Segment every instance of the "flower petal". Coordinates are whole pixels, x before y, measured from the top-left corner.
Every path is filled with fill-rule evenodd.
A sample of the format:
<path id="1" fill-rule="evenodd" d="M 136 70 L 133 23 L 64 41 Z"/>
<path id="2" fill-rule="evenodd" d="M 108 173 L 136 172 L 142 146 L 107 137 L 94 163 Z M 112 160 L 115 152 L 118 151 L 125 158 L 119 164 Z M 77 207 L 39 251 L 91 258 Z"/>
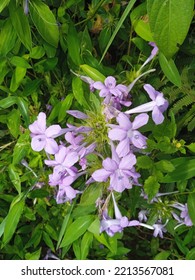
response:
<path id="1" fill-rule="evenodd" d="M 38 115 L 37 119 L 38 125 L 43 132 L 46 130 L 46 114 L 42 112 L 41 111 Z"/>
<path id="2" fill-rule="evenodd" d="M 127 155 L 121 159 L 121 161 L 119 165 L 119 168 L 122 169 L 128 169 L 126 170 L 132 169 L 132 168 L 136 163 L 136 156 L 133 154 L 129 154 Z"/>
<path id="3" fill-rule="evenodd" d="M 111 140 L 119 140 L 119 141 L 124 139 L 124 137 L 125 139 L 127 134 L 126 130 L 123 129 L 119 127 L 117 128 L 115 128 L 109 131 L 108 136 Z"/>
<path id="4" fill-rule="evenodd" d="M 152 112 L 152 118 L 155 124 L 157 124 L 157 125 L 162 123 L 164 121 L 164 117 L 162 113 L 158 107 L 156 106 L 155 106 Z"/>
<path id="5" fill-rule="evenodd" d="M 61 131 L 61 127 L 58 125 L 52 125 L 50 126 L 46 129 L 45 134 L 47 137 L 51 137 L 53 138 L 57 136 L 60 132 Z"/>
<path id="6" fill-rule="evenodd" d="M 125 139 L 121 141 L 118 145 L 116 149 L 116 151 L 119 156 L 119 157 L 123 157 L 127 155 L 130 151 L 130 143 L 129 138 L 125 138 Z"/>
<path id="7" fill-rule="evenodd" d="M 144 87 L 144 89 L 148 94 L 152 101 L 153 99 L 153 102 L 156 98 L 158 94 L 158 91 L 155 90 L 154 87 L 153 87 L 149 84 L 145 84 Z"/>
<path id="8" fill-rule="evenodd" d="M 46 138 L 45 151 L 50 154 L 55 154 L 57 153 L 59 148 L 58 145 L 54 139 L 50 138 Z"/>
<path id="9" fill-rule="evenodd" d="M 113 160 L 109 158 L 106 158 L 103 162 L 102 164 L 105 170 L 112 172 L 114 172 L 118 167 L 117 163 Z"/>
<path id="10" fill-rule="evenodd" d="M 132 127 L 133 129 L 137 129 L 145 125 L 145 123 L 146 125 L 149 119 L 149 116 L 145 113 L 143 113 L 135 117 L 134 122 L 133 120 Z"/>
<path id="11" fill-rule="evenodd" d="M 104 82 L 106 87 L 109 89 L 111 89 L 115 88 L 116 84 L 116 79 L 114 77 L 110 76 L 108 76 L 105 80 Z"/>
<path id="12" fill-rule="evenodd" d="M 130 121 L 128 116 L 124 113 L 120 113 L 117 118 L 117 122 L 119 123 L 120 127 L 127 131 L 128 130 L 132 127 L 132 123 Z"/>
<path id="13" fill-rule="evenodd" d="M 44 148 L 46 144 L 46 139 L 44 135 L 38 135 L 34 137 L 33 137 L 31 142 L 31 146 L 33 150 L 38 152 L 44 149 Z"/>
<path id="14" fill-rule="evenodd" d="M 105 182 L 108 178 L 110 175 L 112 173 L 104 169 L 98 169 L 100 170 L 96 170 L 92 175 L 92 177 L 95 181 L 100 182 Z"/>
<path id="15" fill-rule="evenodd" d="M 77 152 L 69 152 L 66 156 L 64 161 L 63 164 L 64 166 L 69 167 L 73 166 L 79 159 Z"/>
<path id="16" fill-rule="evenodd" d="M 147 145 L 146 140 L 147 138 L 144 136 L 138 131 L 134 131 L 133 133 L 133 137 L 131 137 L 131 141 L 134 146 L 140 149 L 142 149 L 146 148 Z"/>
<path id="17" fill-rule="evenodd" d="M 101 82 L 94 82 L 93 87 L 96 89 L 101 90 L 106 88 L 104 84 Z"/>

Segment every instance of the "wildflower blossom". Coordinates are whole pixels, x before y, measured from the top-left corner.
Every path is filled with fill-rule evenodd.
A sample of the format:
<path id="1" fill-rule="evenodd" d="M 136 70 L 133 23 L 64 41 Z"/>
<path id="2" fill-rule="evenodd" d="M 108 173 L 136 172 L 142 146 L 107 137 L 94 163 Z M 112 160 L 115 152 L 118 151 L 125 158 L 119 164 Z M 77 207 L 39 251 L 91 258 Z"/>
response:
<path id="1" fill-rule="evenodd" d="M 123 192 L 125 188 L 129 189 L 132 188 L 133 179 L 137 174 L 134 175 L 134 169 L 132 172 L 132 169 L 136 162 L 136 158 L 135 155 L 131 154 L 126 155 L 126 156 L 121 159 L 119 157 L 114 149 L 112 149 L 112 160 L 111 158 L 107 158 L 102 162 L 103 168 L 95 171 L 92 175 L 92 177 L 95 181 L 99 182 L 103 182 L 107 181 L 108 178 L 110 178 L 110 184 L 109 188 L 110 190 L 114 190 L 118 192 Z"/>
<path id="2" fill-rule="evenodd" d="M 55 154 L 58 150 L 58 145 L 54 139 L 52 138 L 55 138 L 60 135 L 61 129 L 62 128 L 58 125 L 51 125 L 51 126 L 47 128 L 46 125 L 46 117 L 45 113 L 41 112 L 38 116 L 36 121 L 33 124 L 29 125 L 29 129 L 31 132 L 32 141 L 31 142 L 31 146 L 34 151 L 40 151 L 44 149 L 47 153 L 51 154 Z"/>
<path id="3" fill-rule="evenodd" d="M 157 91 L 149 84 L 145 84 L 144 87 L 152 101 L 141 105 L 125 112 L 127 114 L 142 113 L 152 111 L 152 118 L 155 123 L 156 124 L 160 124 L 163 122 L 164 118 L 163 113 L 168 107 L 168 101 L 163 97 L 163 93 Z"/>
<path id="4" fill-rule="evenodd" d="M 114 213 L 115 219 L 113 219 L 108 216 L 108 212 L 107 207 L 103 212 L 103 214 L 102 219 L 100 225 L 100 233 L 104 231 L 106 231 L 108 235 L 112 237 L 115 233 L 120 232 L 122 232 L 125 227 L 134 226 L 135 226 L 139 225 L 139 221 L 135 220 L 129 221 L 127 217 L 122 215 L 116 203 L 113 193 L 112 192 L 112 197 L 114 205 Z"/>
<path id="5" fill-rule="evenodd" d="M 128 116 L 123 113 L 120 113 L 116 119 L 119 124 L 120 125 L 116 126 L 118 125 L 110 126 L 114 128 L 109 131 L 108 135 L 111 140 L 116 140 L 120 141 L 118 145 L 117 146 L 116 151 L 120 157 L 127 155 L 130 151 L 130 144 L 131 144 L 140 149 L 142 149 L 146 147 L 146 140 L 147 138 L 140 133 L 137 129 L 141 127 L 147 123 L 149 118 L 147 114 L 141 114 L 135 117 L 134 121 L 132 123 L 129 119 Z"/>

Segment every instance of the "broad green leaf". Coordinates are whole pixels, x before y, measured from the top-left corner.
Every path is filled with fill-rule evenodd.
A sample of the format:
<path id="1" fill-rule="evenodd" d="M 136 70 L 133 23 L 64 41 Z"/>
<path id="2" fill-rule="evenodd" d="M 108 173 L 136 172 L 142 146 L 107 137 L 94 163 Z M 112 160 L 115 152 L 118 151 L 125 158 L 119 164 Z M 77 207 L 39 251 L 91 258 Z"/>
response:
<path id="1" fill-rule="evenodd" d="M 168 60 L 162 52 L 160 52 L 159 55 L 159 62 L 162 70 L 167 78 L 175 85 L 179 87 L 181 86 L 181 77 L 177 68 L 173 60 L 171 59 Z"/>
<path id="2" fill-rule="evenodd" d="M 68 53 L 70 57 L 74 64 L 78 65 L 78 67 L 81 63 L 80 50 L 80 43 L 77 32 L 73 24 L 74 23 L 69 23 L 69 27 L 67 37 L 67 41 Z"/>
<path id="3" fill-rule="evenodd" d="M 19 175 L 14 166 L 15 165 L 10 164 L 8 168 L 8 173 L 11 181 L 20 195 L 21 192 L 21 184 Z"/>
<path id="4" fill-rule="evenodd" d="M 184 160 L 183 164 L 178 164 L 180 165 L 175 166 L 175 170 L 167 175 L 163 178 L 160 181 L 163 183 L 169 183 L 176 182 L 189 179 L 195 176 L 195 159 Z M 172 162 L 173 164 L 173 161 Z"/>
<path id="5" fill-rule="evenodd" d="M 68 110 L 69 110 L 72 104 L 73 98 L 74 97 L 72 93 L 70 94 L 68 94 L 65 99 L 61 102 L 61 105 L 58 116 L 58 122 L 60 122 L 64 120 L 67 113 L 65 112 Z"/>
<path id="6" fill-rule="evenodd" d="M 154 257 L 154 260 L 167 260 L 171 253 L 170 251 L 163 251 L 159 253 Z"/>
<path id="7" fill-rule="evenodd" d="M 172 172 L 175 168 L 174 166 L 170 161 L 166 160 L 162 160 L 158 162 L 154 165 L 158 168 L 157 169 L 163 172 Z"/>
<path id="8" fill-rule="evenodd" d="M 30 9 L 30 13 L 32 20 L 38 31 L 45 41 L 49 43 L 51 45 L 56 48 L 58 46 L 59 36 L 59 30 L 58 25 L 56 21 L 56 19 L 54 15 L 47 5 L 42 1 L 40 0 L 35 0 L 31 1 Z"/>
<path id="9" fill-rule="evenodd" d="M 78 239 L 74 241 L 73 244 L 73 249 L 76 259 L 79 260 L 81 259 L 81 252 L 80 243 L 80 239 Z"/>
<path id="10" fill-rule="evenodd" d="M 33 47 L 31 52 L 29 54 L 30 57 L 34 59 L 38 59 L 42 58 L 45 54 L 45 51 L 43 47 L 41 46 L 35 46 L 37 47 Z"/>
<path id="11" fill-rule="evenodd" d="M 18 88 L 22 82 L 26 74 L 27 69 L 26 68 L 16 67 L 16 68 L 13 73 L 10 86 L 10 90 L 13 92 L 15 92 Z"/>
<path id="12" fill-rule="evenodd" d="M 14 165 L 20 163 L 22 159 L 26 156 L 30 149 L 29 135 L 27 134 L 21 134 L 15 146 L 14 145 L 13 156 L 13 163 Z"/>
<path id="13" fill-rule="evenodd" d="M 130 18 L 134 29 L 137 34 L 142 38 L 147 41 L 151 41 L 152 42 L 154 41 L 150 28 L 147 12 L 146 2 L 143 3 L 135 8 L 131 13 Z"/>
<path id="14" fill-rule="evenodd" d="M 6 109 L 12 106 L 12 105 L 16 104 L 17 100 L 17 97 L 13 96 L 10 96 L 5 98 L 1 100 L 0 101 L 0 108 Z"/>
<path id="15" fill-rule="evenodd" d="M 195 248 L 192 248 L 187 254 L 185 259 L 188 260 L 195 260 Z"/>
<path id="16" fill-rule="evenodd" d="M 194 225 L 195 225 L 195 193 L 190 193 L 192 194 L 189 194 L 187 203 L 189 215 Z"/>
<path id="17" fill-rule="evenodd" d="M 0 35 L 1 40 L 0 41 L 0 56 L 6 56 L 14 47 L 16 41 L 17 35 L 14 29 L 10 18 L 8 18 L 4 23 L 3 27 L 1 28 Z"/>
<path id="18" fill-rule="evenodd" d="M 195 153 L 195 143 L 191 143 L 191 144 L 185 146 L 192 152 Z"/>
<path id="19" fill-rule="evenodd" d="M 151 169 L 153 166 L 153 162 L 149 156 L 141 156 L 137 158 L 137 166 L 142 169 Z"/>
<path id="20" fill-rule="evenodd" d="M 12 58 L 11 56 L 10 62 L 11 64 L 17 67 L 26 68 L 26 69 L 31 68 L 32 68 L 31 66 L 27 61 L 27 60 L 22 57 L 17 56 L 13 56 Z"/>
<path id="21" fill-rule="evenodd" d="M 104 75 L 94 68 L 86 64 L 82 64 L 84 65 L 80 65 L 80 67 L 86 75 L 95 81 L 99 81 L 104 82 L 104 81 L 106 77 Z"/>
<path id="22" fill-rule="evenodd" d="M 22 199 L 20 200 L 12 206 L 11 207 L 7 216 L 4 230 L 3 241 L 3 245 L 6 245 L 10 240 L 15 232 L 16 229 L 22 213 L 24 208 L 24 199 Z"/>
<path id="23" fill-rule="evenodd" d="M 28 127 L 30 123 L 30 119 L 29 115 L 28 106 L 27 102 L 21 97 L 18 97 L 17 104 L 21 114 L 24 120 L 27 127 Z"/>
<path id="24" fill-rule="evenodd" d="M 55 250 L 53 242 L 49 235 L 45 232 L 43 232 L 43 239 L 46 245 L 54 252 L 55 252 Z"/>
<path id="25" fill-rule="evenodd" d="M 10 0 L 1 0 L 0 7 L 0 11 L 1 13 L 3 9 L 9 4 Z"/>
<path id="26" fill-rule="evenodd" d="M 72 88 L 75 99 L 77 100 L 79 104 L 85 107 L 87 103 L 85 99 L 84 94 L 82 82 L 80 78 L 78 77 L 74 77 L 72 81 Z"/>
<path id="27" fill-rule="evenodd" d="M 111 35 L 111 29 L 112 28 L 108 27 L 106 28 L 105 28 L 101 31 L 99 36 L 98 39 L 99 44 L 101 52 L 103 52 L 107 44 L 110 39 Z"/>
<path id="28" fill-rule="evenodd" d="M 7 116 L 7 125 L 11 134 L 12 134 L 14 138 L 17 138 L 20 132 L 20 114 L 19 110 L 13 109 Z"/>
<path id="29" fill-rule="evenodd" d="M 19 6 L 17 8 L 14 2 L 15 1 L 11 1 L 9 7 L 10 12 L 10 16 L 12 23 L 13 26 L 20 40 L 29 51 L 31 51 L 32 47 L 32 43 L 31 32 L 29 23 L 28 18 L 24 13 L 23 8 Z"/>
<path id="30" fill-rule="evenodd" d="M 7 217 L 5 218 L 4 218 L 0 225 L 0 239 L 2 235 L 3 235 L 6 221 Z"/>
<path id="31" fill-rule="evenodd" d="M 192 18 L 193 18 L 194 0 L 160 0 L 156 1 L 152 0 L 147 0 L 147 7 L 149 18 L 149 22 L 151 30 L 153 33 L 153 37 L 161 52 L 169 59 L 177 52 L 179 48 L 178 45 L 182 44 L 188 32 Z"/>
<path id="32" fill-rule="evenodd" d="M 41 251 L 42 248 L 40 248 L 34 252 L 30 253 L 26 253 L 25 255 L 25 259 L 28 260 L 39 260 L 40 259 Z"/>
<path id="33" fill-rule="evenodd" d="M 76 240 L 82 235 L 83 235 L 93 221 L 94 220 L 94 216 L 90 215 L 86 215 L 88 216 L 83 216 L 78 218 L 71 224 L 69 226 L 66 231 L 62 241 L 60 247 L 64 247 L 67 246 L 72 243 Z"/>
<path id="34" fill-rule="evenodd" d="M 81 260 L 85 260 L 86 259 L 89 252 L 89 250 L 93 240 L 93 234 L 87 231 L 84 235 L 81 241 L 81 254 L 80 258 Z"/>
<path id="35" fill-rule="evenodd" d="M 149 200 L 150 200 L 157 194 L 160 187 L 160 185 L 157 180 L 154 176 L 150 176 L 145 180 L 144 185 L 144 190 L 147 195 Z"/>
<path id="36" fill-rule="evenodd" d="M 89 227 L 88 230 L 90 232 L 94 234 L 95 235 L 99 235 L 100 233 L 100 219 L 98 218 L 96 218 Z"/>
<path id="37" fill-rule="evenodd" d="M 95 205 L 96 200 L 101 196 L 102 188 L 100 184 L 92 184 L 87 188 L 86 188 L 81 197 L 80 204 L 82 206 Z"/>

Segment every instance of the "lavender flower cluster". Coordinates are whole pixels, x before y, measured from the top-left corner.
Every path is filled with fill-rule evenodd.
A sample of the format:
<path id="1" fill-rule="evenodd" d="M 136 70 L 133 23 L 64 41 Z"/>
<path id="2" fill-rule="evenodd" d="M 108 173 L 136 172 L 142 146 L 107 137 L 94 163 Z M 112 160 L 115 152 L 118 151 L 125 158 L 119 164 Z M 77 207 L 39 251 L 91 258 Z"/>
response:
<path id="1" fill-rule="evenodd" d="M 49 185 L 56 189 L 56 199 L 57 203 L 70 202 L 83 191 L 77 190 L 73 187 L 74 182 L 81 176 L 88 178 L 86 185 L 96 182 L 101 183 L 104 195 L 106 194 L 106 199 L 99 198 L 95 204 L 101 213 L 100 232 L 106 231 L 109 236 L 113 236 L 117 232 L 122 232 L 125 227 L 134 226 L 144 226 L 153 230 L 153 235 L 163 237 L 167 221 L 163 224 L 160 218 L 153 226 L 141 222 L 147 222 L 147 210 L 141 210 L 138 216 L 138 220 L 131 220 L 130 222 L 126 216 L 122 216 L 115 199 L 114 193 L 121 193 L 127 189 L 131 189 L 134 185 L 140 186 L 138 179 L 141 175 L 135 171 L 136 157 L 135 153 L 143 151 L 147 146 L 147 138 L 138 130 L 148 123 L 149 117 L 148 112 L 152 112 L 152 119 L 156 125 L 161 124 L 164 119 L 163 113 L 167 110 L 168 104 L 162 93 L 157 91 L 149 84 L 144 84 L 144 89 L 147 93 L 151 101 L 136 107 L 125 111 L 124 107 L 129 107 L 132 105 L 129 93 L 137 80 L 144 75 L 151 71 L 151 70 L 139 75 L 129 86 L 116 83 L 116 79 L 111 76 L 107 77 L 104 82 L 94 81 L 89 77 L 77 75 L 90 85 L 91 95 L 95 89 L 99 91 L 99 95 L 102 99 L 101 110 L 98 112 L 89 112 L 84 113 L 76 110 L 70 110 L 66 112 L 81 122 L 81 124 L 67 124 L 67 128 L 62 129 L 59 125 L 46 126 L 46 116 L 44 112 L 39 113 L 36 121 L 28 127 L 32 138 L 31 145 L 32 149 L 37 152 L 45 150 L 47 157 L 45 164 L 54 170 L 49 176 Z M 178 203 L 171 206 L 182 212 L 179 217 L 173 210 L 172 215 L 177 221 L 180 224 L 192 225 L 188 213 L 186 206 Z M 142 66 L 140 72 L 147 63 L 151 61 L 156 54 L 158 49 L 154 43 L 150 43 L 153 48 L 150 56 Z M 108 206 L 111 198 L 112 198 L 114 210 L 114 217 L 110 217 L 108 213 Z M 90 155 L 95 155 L 98 159 L 98 163 L 90 164 Z M 60 136 L 64 136 L 64 140 L 57 143 L 55 139 Z M 159 199 L 157 194 L 155 200 Z"/>

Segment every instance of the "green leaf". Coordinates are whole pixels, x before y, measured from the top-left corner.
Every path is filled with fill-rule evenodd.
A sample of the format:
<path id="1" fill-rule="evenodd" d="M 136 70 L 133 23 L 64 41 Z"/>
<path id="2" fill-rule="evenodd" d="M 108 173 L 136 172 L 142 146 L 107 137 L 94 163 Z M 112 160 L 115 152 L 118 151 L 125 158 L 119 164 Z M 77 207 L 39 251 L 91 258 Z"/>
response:
<path id="1" fill-rule="evenodd" d="M 13 109 L 7 116 L 7 125 L 9 129 L 10 132 L 14 138 L 17 138 L 20 132 L 20 114 L 19 110 Z"/>
<path id="2" fill-rule="evenodd" d="M 84 206 L 93 205 L 95 206 L 95 203 L 98 197 L 100 197 L 102 192 L 102 186 L 99 184 L 93 183 L 95 184 L 91 184 L 88 188 L 86 188 L 81 197 L 80 201 L 80 205 Z"/>
<path id="3" fill-rule="evenodd" d="M 21 184 L 19 175 L 14 166 L 15 165 L 10 164 L 8 168 L 8 173 L 11 181 L 20 195 L 21 192 Z"/>
<path id="4" fill-rule="evenodd" d="M 55 252 L 55 250 L 53 242 L 49 235 L 45 232 L 43 232 L 43 239 L 46 245 L 54 252 Z"/>
<path id="5" fill-rule="evenodd" d="M 15 146 L 14 145 L 13 156 L 13 163 L 14 165 L 20 163 L 22 159 L 26 156 L 30 149 L 29 135 L 27 134 L 21 134 Z"/>
<path id="6" fill-rule="evenodd" d="M 16 68 L 13 73 L 10 86 L 10 90 L 13 92 L 15 92 L 18 88 L 22 82 L 26 74 L 27 69 L 26 68 L 16 67 Z"/>
<path id="7" fill-rule="evenodd" d="M 163 172 L 172 172 L 175 168 L 174 166 L 170 161 L 166 160 L 162 160 L 158 162 L 154 165 L 158 168 L 157 169 Z"/>
<path id="8" fill-rule="evenodd" d="M 99 235 L 100 233 L 100 222 L 99 218 L 96 218 L 89 227 L 88 230 L 90 232 L 94 234 L 95 235 Z"/>
<path id="9" fill-rule="evenodd" d="M 9 4 L 10 0 L 1 0 L 0 7 L 0 12 L 2 12 L 5 7 Z"/>
<path id="10" fill-rule="evenodd" d="M 6 109 L 12 106 L 12 105 L 16 104 L 17 100 L 17 97 L 13 96 L 10 96 L 5 98 L 1 100 L 0 101 L 0 108 Z"/>
<path id="11" fill-rule="evenodd" d="M 195 143 L 191 143 L 190 145 L 186 145 L 186 146 L 191 152 L 195 153 Z"/>
<path id="12" fill-rule="evenodd" d="M 5 246 L 11 239 L 13 235 L 14 234 L 17 227 L 19 221 L 24 208 L 24 199 L 19 200 L 21 201 L 16 202 L 13 206 L 11 205 L 9 212 L 7 216 L 4 230 L 3 241 L 3 245 Z"/>
<path id="13" fill-rule="evenodd" d="M 39 250 L 32 252 L 34 253 L 26 253 L 25 256 L 25 260 L 39 260 L 40 259 L 41 251 L 42 248 L 37 249 Z"/>
<path id="14" fill-rule="evenodd" d="M 137 158 L 137 166 L 142 169 L 151 169 L 153 166 L 153 162 L 150 158 L 149 156 L 141 156 Z"/>
<path id="15" fill-rule="evenodd" d="M 70 57 L 74 64 L 78 65 L 78 67 L 81 63 L 80 50 L 80 43 L 77 32 L 73 24 L 73 23 L 70 22 L 67 36 L 67 41 L 68 53 Z"/>
<path id="16" fill-rule="evenodd" d="M 73 97 L 74 97 L 73 94 L 68 94 L 65 99 L 61 102 L 61 105 L 58 116 L 58 122 L 60 122 L 64 120 L 67 113 L 66 112 L 71 106 L 72 105 Z"/>
<path id="17" fill-rule="evenodd" d="M 189 215 L 194 225 L 195 225 L 195 193 L 191 193 L 193 194 L 189 194 L 187 202 L 188 209 Z"/>
<path id="18" fill-rule="evenodd" d="M 0 56 L 5 56 L 14 48 L 17 36 L 17 35 L 12 25 L 11 20 L 9 17 L 4 23 L 0 31 L 0 36 L 1 40 L 0 41 Z"/>
<path id="19" fill-rule="evenodd" d="M 103 51 L 105 48 L 107 44 L 110 39 L 111 35 L 111 29 L 112 28 L 108 27 L 106 28 L 105 28 L 101 31 L 99 36 L 98 39 L 99 44 L 101 52 L 103 52 Z"/>
<path id="20" fill-rule="evenodd" d="M 186 157 L 184 161 L 183 159 L 183 163 L 179 164 L 180 165 L 175 166 L 175 170 L 167 175 L 163 178 L 160 181 L 163 183 L 169 183 L 181 181 L 189 179 L 193 177 L 194 177 L 195 171 L 195 159 L 189 159 L 189 161 Z M 173 161 L 172 162 L 173 164 Z"/>
<path id="21" fill-rule="evenodd" d="M 82 64 L 84 65 L 80 65 L 80 67 L 84 72 L 85 74 L 95 81 L 99 81 L 104 82 L 104 81 L 106 78 L 104 75 L 94 68 L 86 64 Z"/>
<path id="22" fill-rule="evenodd" d="M 181 86 L 181 77 L 177 68 L 173 60 L 171 59 L 168 60 L 162 52 L 160 52 L 159 55 L 159 62 L 162 70 L 166 77 L 175 85 L 179 87 Z"/>
<path id="23" fill-rule="evenodd" d="M 134 29 L 137 34 L 142 38 L 147 41 L 151 41 L 152 42 L 154 41 L 150 28 L 147 12 L 146 2 L 143 3 L 135 8 L 131 13 L 130 18 Z"/>
<path id="24" fill-rule="evenodd" d="M 95 216 L 89 215 L 86 216 L 79 217 L 71 224 L 70 224 L 66 231 L 62 241 L 60 247 L 64 247 L 67 246 L 72 243 L 76 240 L 82 235 L 83 235 L 93 221 Z"/>
<path id="25" fill-rule="evenodd" d="M 150 176 L 145 180 L 144 185 L 144 190 L 147 195 L 148 195 L 148 199 L 151 200 L 157 193 L 160 187 L 160 185 L 157 180 L 154 176 Z"/>
<path id="26" fill-rule="evenodd" d="M 100 60 L 100 64 L 101 62 L 104 58 L 115 37 L 122 25 L 126 18 L 130 12 L 132 8 L 136 1 L 137 0 L 130 0 L 125 10 L 120 18 L 120 20 L 119 20 L 115 29 L 108 43 Z"/>
<path id="27" fill-rule="evenodd" d="M 72 88 L 75 99 L 77 100 L 79 104 L 83 106 L 87 104 L 87 103 L 84 96 L 83 85 L 81 79 L 78 77 L 74 77 L 72 81 Z"/>
<path id="28" fill-rule="evenodd" d="M 149 18 L 149 22 L 151 30 L 153 34 L 154 39 L 161 52 L 169 59 L 177 52 L 179 48 L 178 45 L 182 44 L 188 32 L 192 18 L 193 18 L 194 0 L 160 0 L 156 1 L 152 0 L 147 0 L 147 7 Z"/>
<path id="29" fill-rule="evenodd" d="M 81 254 L 80 258 L 81 260 L 85 260 L 86 259 L 89 252 L 89 250 L 93 240 L 93 234 L 87 231 L 84 235 L 81 241 Z"/>
<path id="30" fill-rule="evenodd" d="M 15 1 L 11 1 L 9 7 L 10 12 L 10 16 L 12 23 L 13 26 L 20 40 L 29 51 L 31 51 L 32 47 L 32 43 L 31 32 L 29 24 L 28 18 L 24 13 L 23 8 L 19 6 L 17 8 L 14 2 Z"/>
<path id="31" fill-rule="evenodd" d="M 26 125 L 26 127 L 28 127 L 30 123 L 30 119 L 29 115 L 28 106 L 27 102 L 21 97 L 18 97 L 17 104 L 21 114 L 22 115 Z"/>
<path id="32" fill-rule="evenodd" d="M 34 46 L 29 54 L 30 57 L 34 59 L 38 59 L 42 58 L 45 54 L 45 51 L 43 47 L 41 46 L 36 46 L 35 48 Z"/>
<path id="33" fill-rule="evenodd" d="M 154 257 L 154 260 L 167 260 L 171 253 L 170 251 L 163 251 L 159 253 Z"/>
<path id="34" fill-rule="evenodd" d="M 57 24 L 55 16 L 46 4 L 39 0 L 35 0 L 31 1 L 30 9 L 30 13 L 32 20 L 38 31 L 45 41 L 54 47 L 57 48 L 59 40 L 59 31 L 58 24 Z"/>
<path id="35" fill-rule="evenodd" d="M 185 259 L 188 260 L 195 260 L 195 248 L 192 248 L 187 254 Z"/>
<path id="36" fill-rule="evenodd" d="M 27 68 L 32 68 L 30 64 L 22 57 L 17 56 L 13 56 L 10 60 L 10 63 L 15 66 L 18 67 L 24 68 L 29 69 Z"/>

